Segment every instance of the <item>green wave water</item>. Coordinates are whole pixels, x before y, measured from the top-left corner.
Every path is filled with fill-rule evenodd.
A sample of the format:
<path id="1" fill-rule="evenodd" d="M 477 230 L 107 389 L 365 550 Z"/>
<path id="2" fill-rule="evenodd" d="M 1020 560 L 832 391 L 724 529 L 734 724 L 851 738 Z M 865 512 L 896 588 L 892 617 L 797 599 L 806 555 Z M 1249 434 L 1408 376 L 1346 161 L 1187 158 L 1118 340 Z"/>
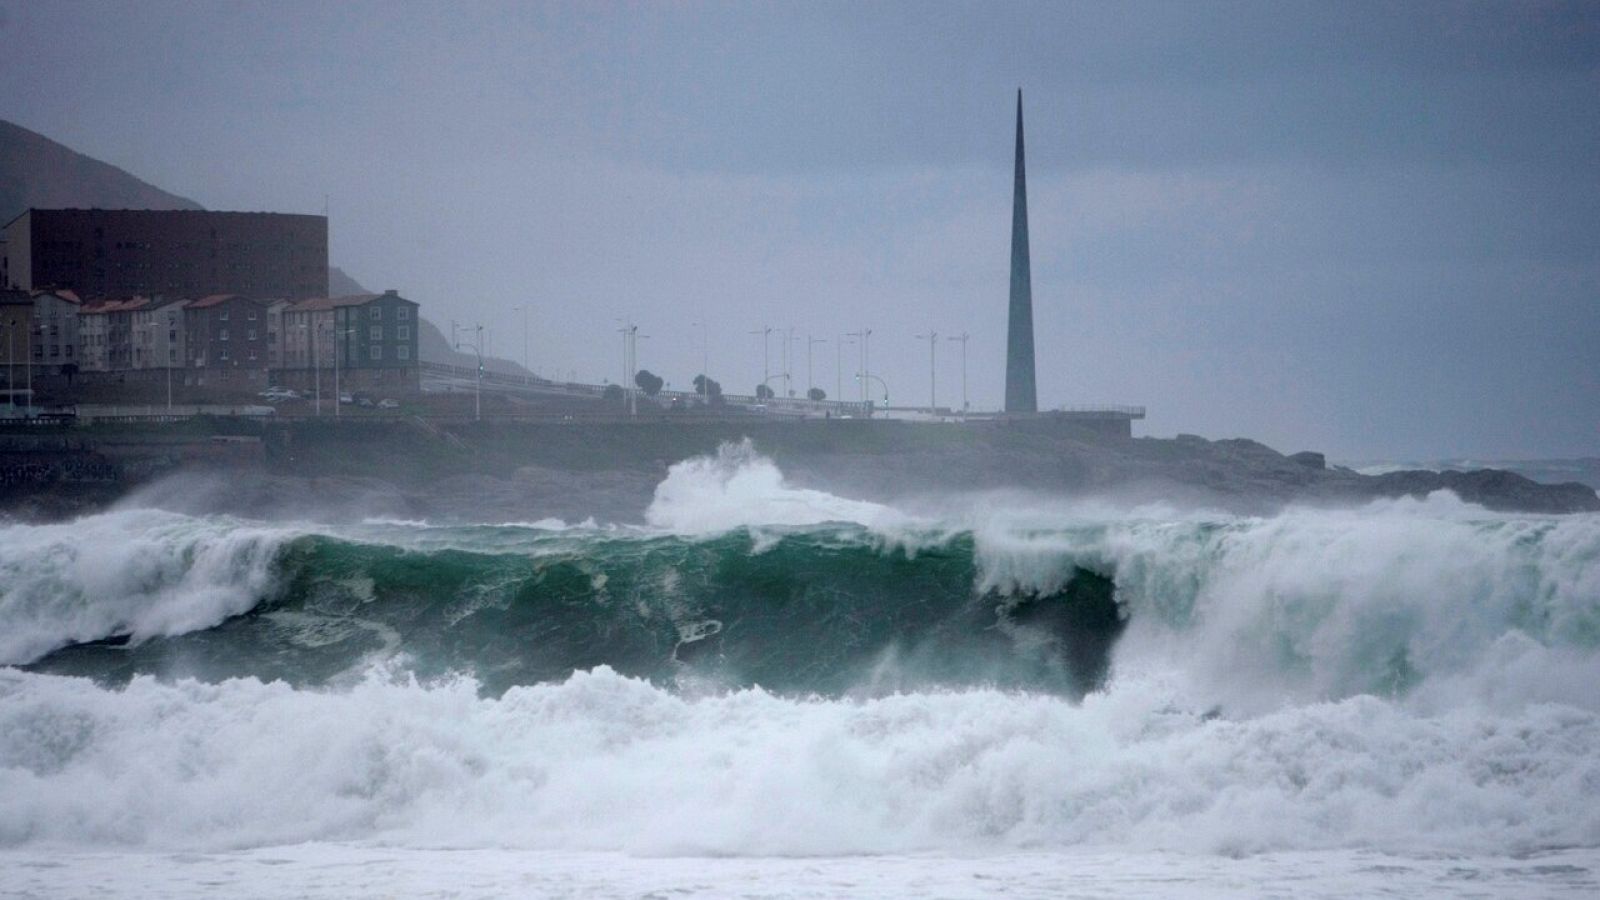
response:
<path id="1" fill-rule="evenodd" d="M 516 685 L 553 681 L 599 666 L 677 687 L 760 687 L 781 693 L 834 695 L 931 687 L 1000 686 L 1080 695 L 1098 685 L 1107 673 L 1112 646 L 1123 626 L 1109 579 L 1082 570 L 1044 595 L 981 588 L 973 536 L 962 533 L 915 545 L 897 545 L 856 525 L 734 530 L 701 537 L 598 531 L 531 533 L 517 528 L 451 528 L 428 544 L 367 542 L 319 534 L 288 539 L 272 562 L 272 588 L 254 609 L 214 627 L 140 642 L 101 641 L 64 648 L 32 664 L 31 669 L 121 682 L 142 673 L 210 680 L 251 676 L 303 685 L 327 684 L 378 659 L 397 657 L 420 679 L 470 672 L 491 695 Z"/>

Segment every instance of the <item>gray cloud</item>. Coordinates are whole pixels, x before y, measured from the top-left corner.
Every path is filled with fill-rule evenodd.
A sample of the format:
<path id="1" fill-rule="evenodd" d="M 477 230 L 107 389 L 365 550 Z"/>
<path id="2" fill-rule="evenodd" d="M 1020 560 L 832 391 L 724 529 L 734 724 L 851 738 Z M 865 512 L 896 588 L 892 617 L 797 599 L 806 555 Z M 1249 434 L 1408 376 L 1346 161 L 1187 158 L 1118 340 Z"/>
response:
<path id="1" fill-rule="evenodd" d="M 640 360 L 681 385 L 699 368 L 701 319 L 710 323 L 712 374 L 746 390 L 760 376 L 761 344 L 746 332 L 767 323 L 831 338 L 865 324 L 875 329 L 873 359 L 899 401 L 926 397 L 927 349 L 911 336 L 926 327 L 969 332 L 973 399 L 993 405 L 1000 397 L 1010 193 L 1011 91 L 1026 89 L 1042 402 L 1147 402 L 1151 431 L 1257 436 L 1288 449 L 1315 447 L 1346 456 L 1600 453 L 1600 166 L 1600 13 L 1590 4 L 942 4 L 537 6 L 476 4 L 0 4 L 0 114 L 212 207 L 316 212 L 331 195 L 334 259 L 373 287 L 402 287 L 440 320 L 487 321 L 499 352 L 521 355 L 520 302 L 535 306 L 534 364 L 616 378 L 615 318 L 634 317 L 650 335 Z M 960 374 L 954 345 L 940 347 L 941 400 L 954 401 Z M 819 350 L 818 381 L 832 392 L 832 346 Z"/>

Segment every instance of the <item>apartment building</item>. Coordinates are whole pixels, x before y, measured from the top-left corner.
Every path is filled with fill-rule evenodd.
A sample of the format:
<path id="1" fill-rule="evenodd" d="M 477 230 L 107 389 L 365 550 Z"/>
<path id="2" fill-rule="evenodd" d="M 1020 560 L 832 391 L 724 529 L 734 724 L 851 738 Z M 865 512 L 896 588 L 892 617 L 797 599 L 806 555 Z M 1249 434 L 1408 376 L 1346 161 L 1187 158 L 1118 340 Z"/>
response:
<path id="1" fill-rule="evenodd" d="M 0 271 L 13 289 L 67 289 L 84 298 L 142 295 L 201 296 L 225 294 L 296 299 L 326 295 L 328 288 L 328 229 L 326 217 L 259 212 L 223 212 L 177 210 L 29 209 L 8 223 L 0 236 Z"/>

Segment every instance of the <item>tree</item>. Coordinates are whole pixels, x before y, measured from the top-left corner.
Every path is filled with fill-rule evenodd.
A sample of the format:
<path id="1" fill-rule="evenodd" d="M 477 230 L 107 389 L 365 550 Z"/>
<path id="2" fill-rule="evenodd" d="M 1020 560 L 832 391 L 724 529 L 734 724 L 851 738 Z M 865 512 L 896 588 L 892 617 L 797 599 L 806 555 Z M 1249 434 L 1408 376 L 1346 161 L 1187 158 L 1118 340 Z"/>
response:
<path id="1" fill-rule="evenodd" d="M 635 375 L 634 382 L 647 396 L 654 397 L 660 392 L 664 385 L 664 379 L 642 368 Z"/>
<path id="2" fill-rule="evenodd" d="M 826 394 L 824 390 L 816 387 L 811 387 L 806 394 L 811 401 L 822 401 L 826 399 Z"/>
<path id="3" fill-rule="evenodd" d="M 722 389 L 719 382 L 700 373 L 692 380 L 696 393 L 706 398 L 708 405 L 719 405 L 723 404 Z"/>
<path id="4" fill-rule="evenodd" d="M 760 400 L 768 400 L 774 397 L 774 391 L 767 384 L 761 384 L 757 386 L 755 393 L 756 398 Z"/>
<path id="5" fill-rule="evenodd" d="M 624 399 L 624 392 L 622 387 L 617 384 L 608 384 L 602 391 L 602 399 L 607 401 L 620 402 Z"/>

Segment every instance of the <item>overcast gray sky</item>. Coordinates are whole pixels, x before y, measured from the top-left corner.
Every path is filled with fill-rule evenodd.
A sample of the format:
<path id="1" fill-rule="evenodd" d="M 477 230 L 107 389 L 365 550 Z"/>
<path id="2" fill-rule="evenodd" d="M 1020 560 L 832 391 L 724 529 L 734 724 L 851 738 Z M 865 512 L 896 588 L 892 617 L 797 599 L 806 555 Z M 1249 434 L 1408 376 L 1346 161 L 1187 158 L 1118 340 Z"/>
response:
<path id="1" fill-rule="evenodd" d="M 751 392 L 763 365 L 759 327 L 795 327 L 796 386 L 806 387 L 805 334 L 830 341 L 815 348 L 815 381 L 834 394 L 838 333 L 872 328 L 872 364 L 897 404 L 927 402 L 928 353 L 917 332 L 969 333 L 969 391 L 975 406 L 997 406 L 1003 390 L 1014 90 L 1025 91 L 1040 406 L 1140 402 L 1151 410 L 1142 433 L 1256 437 L 1284 450 L 1321 449 L 1343 458 L 1600 455 L 1600 3 L 789 4 L 89 3 L 0 0 L 0 115 L 212 208 L 319 212 L 330 195 L 334 261 L 372 289 L 399 288 L 438 323 L 484 321 L 498 355 L 522 356 L 521 304 L 529 304 L 533 366 L 593 378 L 620 376 L 619 318 L 640 323 L 639 363 L 683 387 L 700 368 L 705 321 L 711 373 L 731 391 Z M 960 403 L 960 348 L 940 341 L 939 402 Z"/>

